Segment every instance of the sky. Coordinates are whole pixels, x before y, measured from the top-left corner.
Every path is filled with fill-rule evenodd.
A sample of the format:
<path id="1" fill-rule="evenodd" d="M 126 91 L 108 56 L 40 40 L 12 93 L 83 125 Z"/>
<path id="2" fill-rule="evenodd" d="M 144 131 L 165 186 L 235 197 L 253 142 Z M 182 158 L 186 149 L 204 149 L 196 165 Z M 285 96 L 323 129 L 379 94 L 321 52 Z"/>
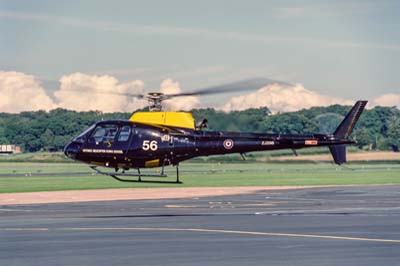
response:
<path id="1" fill-rule="evenodd" d="M 99 109 L 110 111 L 126 111 L 141 107 L 143 103 L 130 99 L 101 95 L 93 96 L 97 90 L 115 90 L 119 92 L 140 92 L 159 90 L 170 92 L 188 91 L 250 78 L 267 78 L 290 83 L 294 86 L 271 84 L 258 90 L 256 95 L 248 92 L 241 95 L 200 98 L 180 99 L 169 104 L 171 109 L 205 106 L 215 106 L 227 111 L 260 106 L 268 103 L 276 111 L 289 111 L 309 106 L 336 103 L 349 103 L 357 99 L 367 99 L 373 104 L 400 106 L 400 7 L 400 1 L 267 1 L 220 1 L 216 0 L 190 1 L 89 1 L 44 1 L 0 0 L 0 112 L 13 112 L 61 107 L 78 110 Z M 16 105 L 14 101 L 23 99 L 27 101 Z M 310 101 L 302 101 L 304 96 Z"/>

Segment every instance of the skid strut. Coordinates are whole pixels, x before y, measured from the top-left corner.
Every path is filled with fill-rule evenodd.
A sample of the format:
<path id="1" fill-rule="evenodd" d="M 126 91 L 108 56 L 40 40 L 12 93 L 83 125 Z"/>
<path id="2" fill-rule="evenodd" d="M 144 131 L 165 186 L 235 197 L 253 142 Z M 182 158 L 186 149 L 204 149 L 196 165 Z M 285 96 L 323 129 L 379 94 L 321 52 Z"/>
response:
<path id="1" fill-rule="evenodd" d="M 182 183 L 179 178 L 179 167 L 180 166 L 176 165 L 176 181 L 172 181 L 152 180 L 143 180 L 142 177 L 147 177 L 151 178 L 156 177 L 165 178 L 168 176 L 164 174 L 164 168 L 163 166 L 160 174 L 142 174 L 139 168 L 137 169 L 138 173 L 136 174 L 132 173 L 128 173 L 122 172 L 124 173 L 110 172 L 105 172 L 98 169 L 97 166 L 90 166 L 93 170 L 100 174 L 110 176 L 117 180 L 122 182 L 141 183 L 161 183 L 176 184 L 176 183 L 180 184 Z M 120 178 L 122 177 L 138 177 L 138 179 L 136 180 Z"/>
<path id="2" fill-rule="evenodd" d="M 176 183 L 181 183 L 179 179 L 179 164 L 177 164 L 176 167 Z"/>

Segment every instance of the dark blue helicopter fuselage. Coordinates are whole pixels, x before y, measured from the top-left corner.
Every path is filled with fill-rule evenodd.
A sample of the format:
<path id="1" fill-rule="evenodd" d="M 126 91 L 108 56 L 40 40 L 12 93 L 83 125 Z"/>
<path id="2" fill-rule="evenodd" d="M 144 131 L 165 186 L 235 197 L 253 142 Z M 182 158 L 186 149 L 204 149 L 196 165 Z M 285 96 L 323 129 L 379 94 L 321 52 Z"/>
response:
<path id="1" fill-rule="evenodd" d="M 165 166 L 171 164 L 176 166 L 180 162 L 194 157 L 235 153 L 282 149 L 298 149 L 310 147 L 336 145 L 354 143 L 346 139 L 338 139 L 331 135 L 316 134 L 308 135 L 292 135 L 245 133 L 197 130 L 136 123 L 126 120 L 110 120 L 98 122 L 75 139 L 65 147 L 64 152 L 70 158 L 90 164 L 124 169 Z"/>

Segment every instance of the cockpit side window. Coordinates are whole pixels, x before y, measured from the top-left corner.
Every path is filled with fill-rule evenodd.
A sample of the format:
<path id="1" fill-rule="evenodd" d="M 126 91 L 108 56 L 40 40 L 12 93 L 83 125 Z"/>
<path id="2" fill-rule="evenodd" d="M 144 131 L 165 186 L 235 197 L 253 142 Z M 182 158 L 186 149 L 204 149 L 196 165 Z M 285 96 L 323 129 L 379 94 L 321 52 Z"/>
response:
<path id="1" fill-rule="evenodd" d="M 122 127 L 119 134 L 118 139 L 119 142 L 124 142 L 128 141 L 130 136 L 131 130 L 131 126 L 127 125 L 126 125 Z"/>
<path id="2" fill-rule="evenodd" d="M 72 140 L 79 142 L 83 142 L 81 143 L 85 142 L 90 132 L 94 129 L 95 125 L 93 125 L 91 126 L 75 138 Z"/>
<path id="3" fill-rule="evenodd" d="M 89 143 L 94 143 L 98 144 L 101 143 L 114 142 L 116 135 L 118 131 L 118 126 L 116 125 L 110 124 L 108 125 L 99 125 L 94 131 L 89 139 Z"/>

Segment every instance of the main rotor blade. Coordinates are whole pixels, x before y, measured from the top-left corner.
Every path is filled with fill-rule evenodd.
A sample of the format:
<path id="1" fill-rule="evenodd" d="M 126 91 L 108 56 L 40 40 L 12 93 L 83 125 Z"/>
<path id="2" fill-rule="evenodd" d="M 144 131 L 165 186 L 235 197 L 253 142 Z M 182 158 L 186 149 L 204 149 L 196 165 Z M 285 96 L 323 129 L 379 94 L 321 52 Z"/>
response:
<path id="1" fill-rule="evenodd" d="M 84 93 L 103 94 L 111 95 L 124 96 L 140 99 L 143 99 L 147 96 L 143 94 L 127 93 L 123 93 L 110 91 L 102 90 L 96 90 L 96 91 L 77 89 L 69 89 L 67 90 L 62 90 L 62 92 L 68 91 L 75 92 L 80 91 L 78 92 Z"/>
<path id="2" fill-rule="evenodd" d="M 275 83 L 283 83 L 278 81 L 263 79 L 249 79 L 247 80 L 241 81 L 223 85 L 210 87 L 190 92 L 185 92 L 173 94 L 169 94 L 165 95 L 169 100 L 169 98 L 189 96 L 198 96 L 215 94 L 219 94 L 223 93 L 232 92 L 251 91 L 259 89 L 264 86 L 268 84 Z"/>
<path id="3" fill-rule="evenodd" d="M 288 83 L 269 79 L 261 78 L 252 78 L 254 79 L 249 79 L 231 83 L 227 84 L 210 87 L 205 88 L 189 92 L 184 92 L 172 94 L 168 94 L 160 93 L 159 99 L 165 100 L 177 97 L 194 96 L 199 96 L 217 94 L 227 93 L 231 92 L 254 91 L 263 87 L 269 84 L 277 83 L 285 85 L 291 85 Z M 130 93 L 123 93 L 103 90 L 90 91 L 85 91 L 83 87 L 82 89 L 69 89 L 69 91 L 77 91 L 85 93 L 105 94 L 112 95 L 125 96 L 140 99 L 150 99 L 157 96 L 152 96 L 151 93 L 140 94 Z"/>
<path id="4" fill-rule="evenodd" d="M 107 94 L 112 95 L 125 96 L 139 99 L 143 99 L 147 96 L 143 94 L 124 93 L 115 92 L 107 91 L 94 91 L 96 92 L 91 92 L 94 93 Z"/>
<path id="5" fill-rule="evenodd" d="M 162 100 L 165 100 L 177 97 L 196 96 L 200 96 L 207 95 L 228 93 L 231 92 L 254 91 L 263 87 L 269 84 L 277 83 L 287 85 L 291 85 L 288 83 L 269 79 L 261 78 L 252 78 L 254 79 L 249 79 L 231 83 L 227 84 L 214 86 L 201 89 L 189 92 L 184 92 L 173 94 L 162 94 Z M 141 99 L 148 98 L 149 94 L 135 94 L 123 93 L 103 92 L 106 93 L 113 94 L 117 94 L 122 96 L 135 97 Z"/>

